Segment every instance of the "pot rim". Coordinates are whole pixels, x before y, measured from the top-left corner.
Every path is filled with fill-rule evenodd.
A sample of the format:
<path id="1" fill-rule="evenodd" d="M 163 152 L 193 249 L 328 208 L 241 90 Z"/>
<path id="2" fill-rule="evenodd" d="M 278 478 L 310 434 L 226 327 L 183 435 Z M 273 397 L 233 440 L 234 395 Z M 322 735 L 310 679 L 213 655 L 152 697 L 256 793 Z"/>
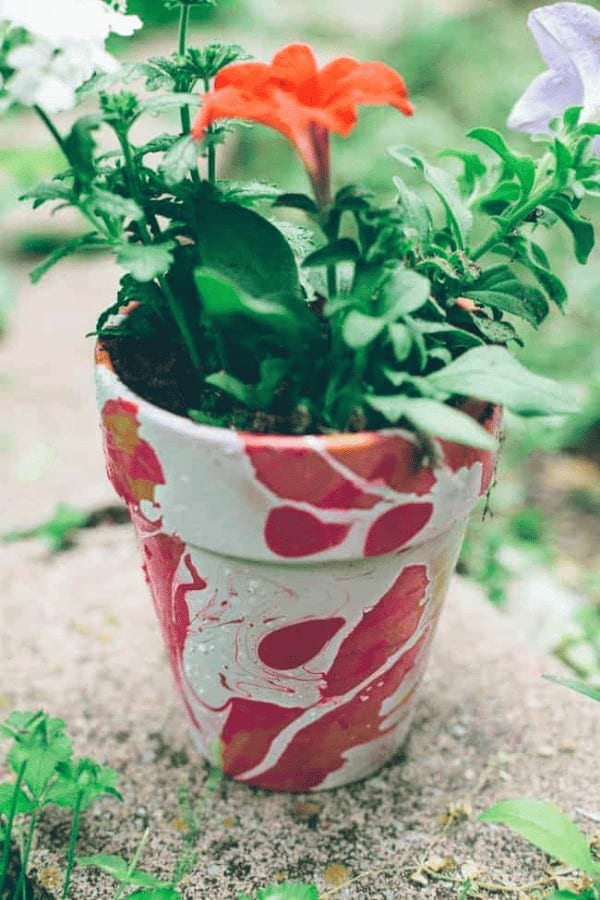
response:
<path id="1" fill-rule="evenodd" d="M 97 340 L 94 350 L 95 366 L 97 377 L 102 379 L 104 370 L 112 375 L 123 388 L 129 397 L 144 410 L 146 416 L 162 427 L 178 431 L 190 437 L 201 438 L 217 445 L 238 444 L 239 437 L 252 439 L 253 445 L 263 445 L 282 450 L 306 450 L 308 440 L 317 442 L 319 447 L 326 450 L 351 451 L 359 447 L 392 437 L 400 437 L 418 447 L 420 443 L 417 435 L 414 431 L 392 426 L 388 428 L 371 431 L 349 432 L 335 432 L 331 434 L 310 434 L 294 435 L 254 432 L 195 422 L 188 418 L 165 409 L 143 398 L 120 379 L 113 366 L 109 351 L 101 340 Z M 476 404 L 480 404 L 483 410 L 488 409 L 490 413 L 483 419 L 477 419 L 482 426 L 492 418 L 499 406 L 483 401 L 472 400 Z M 468 446 L 432 436 L 432 439 L 463 448 L 467 452 L 474 449 Z"/>

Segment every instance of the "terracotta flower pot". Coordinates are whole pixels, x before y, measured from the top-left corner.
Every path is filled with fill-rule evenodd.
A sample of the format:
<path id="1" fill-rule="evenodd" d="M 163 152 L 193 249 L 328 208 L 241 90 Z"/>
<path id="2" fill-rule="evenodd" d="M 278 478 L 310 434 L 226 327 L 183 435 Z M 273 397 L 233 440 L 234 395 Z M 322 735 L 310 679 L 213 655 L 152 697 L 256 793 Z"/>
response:
<path id="1" fill-rule="evenodd" d="M 97 385 L 109 479 L 129 508 L 139 538 L 145 570 L 178 689 L 185 704 L 196 743 L 206 756 L 220 743 L 224 772 L 243 782 L 274 790 L 303 791 L 335 787 L 370 775 L 398 750 L 405 738 L 442 601 L 456 561 L 468 514 L 493 477 L 494 454 L 436 440 L 439 462 L 425 467 L 415 437 L 401 430 L 334 436 L 264 436 L 199 425 L 161 409 L 134 395 L 114 374 L 106 350 L 97 352 Z M 500 411 L 491 409 L 484 426 L 491 432 L 498 431 Z"/>

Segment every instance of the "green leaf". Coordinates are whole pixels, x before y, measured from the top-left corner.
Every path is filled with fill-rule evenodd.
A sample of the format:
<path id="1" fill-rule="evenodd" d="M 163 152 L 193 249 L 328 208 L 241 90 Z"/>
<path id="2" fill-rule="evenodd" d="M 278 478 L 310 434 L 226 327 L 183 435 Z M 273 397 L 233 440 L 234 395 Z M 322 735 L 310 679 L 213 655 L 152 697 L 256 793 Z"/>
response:
<path id="1" fill-rule="evenodd" d="M 197 242 L 201 265 L 227 280 L 252 296 L 260 298 L 272 294 L 277 290 L 304 305 L 296 261 L 289 245 L 278 228 L 254 211 L 235 204 L 207 202 L 199 206 Z"/>
<path id="2" fill-rule="evenodd" d="M 502 405 L 523 416 L 550 415 L 560 415 L 572 412 L 576 407 L 574 399 L 565 388 L 552 380 L 532 373 L 515 360 L 505 348 L 494 346 L 485 346 L 471 349 L 456 359 L 451 364 L 424 378 L 430 387 L 452 394 L 475 398 Z"/>
<path id="3" fill-rule="evenodd" d="M 461 195 L 459 185 L 455 177 L 443 169 L 431 165 L 421 158 L 419 154 L 409 148 L 397 147 L 390 149 L 391 155 L 400 161 L 422 171 L 424 178 L 436 193 L 445 209 L 448 225 L 453 232 L 459 247 L 464 250 L 473 224 L 473 215 L 465 203 Z"/>
<path id="4" fill-rule="evenodd" d="M 278 885 L 272 885 L 257 892 L 256 900 L 318 900 L 319 894 L 316 886 L 302 883 L 285 883 Z"/>
<path id="5" fill-rule="evenodd" d="M 313 216 L 317 216 L 319 211 L 317 206 L 313 200 L 307 195 L 299 193 L 285 193 L 279 195 L 275 200 L 273 205 L 277 207 L 285 207 L 299 209 Z"/>
<path id="6" fill-rule="evenodd" d="M 264 327 L 285 333 L 297 333 L 298 323 L 290 307 L 278 299 L 282 295 L 271 295 L 271 297 L 257 298 L 241 290 L 235 285 L 206 268 L 198 268 L 195 273 L 195 279 L 201 298 L 203 310 L 207 316 L 218 321 L 235 316 L 240 316 L 256 320 Z M 305 312 L 309 318 L 311 313 L 300 306 L 298 312 Z"/>
<path id="7" fill-rule="evenodd" d="M 590 222 L 578 216 L 573 208 L 569 199 L 559 195 L 545 200 L 542 205 L 554 212 L 570 230 L 573 236 L 575 249 L 575 255 L 578 262 L 582 264 L 586 263 L 595 243 L 594 229 Z"/>
<path id="8" fill-rule="evenodd" d="M 547 680 L 566 687 L 578 692 L 587 697 L 600 703 L 600 689 L 579 681 L 571 679 L 565 679 L 549 675 L 542 676 Z"/>
<path id="9" fill-rule="evenodd" d="M 105 248 L 109 246 L 108 242 L 103 240 L 93 231 L 85 235 L 68 240 L 61 246 L 51 253 L 41 264 L 31 271 L 30 275 L 30 279 L 33 284 L 37 284 L 46 273 L 57 263 L 68 256 L 82 250 L 89 250 Z"/>
<path id="10" fill-rule="evenodd" d="M 386 315 L 386 320 L 392 322 L 400 316 L 409 314 L 421 308 L 429 299 L 431 288 L 429 280 L 423 276 L 406 268 L 400 264 L 393 269 L 381 283 L 381 309 Z"/>
<path id="11" fill-rule="evenodd" d="M 302 267 L 308 267 L 327 266 L 346 261 L 356 261 L 360 256 L 360 251 L 355 241 L 349 238 L 340 238 L 323 247 L 316 250 L 303 260 Z"/>
<path id="12" fill-rule="evenodd" d="M 413 344 L 413 338 L 411 330 L 405 324 L 399 323 L 394 323 L 389 326 L 388 333 L 393 349 L 395 358 L 399 362 L 404 362 L 410 354 Z"/>
<path id="13" fill-rule="evenodd" d="M 426 203 L 419 195 L 408 188 L 402 179 L 396 176 L 393 181 L 398 193 L 397 202 L 403 214 L 403 226 L 406 231 L 412 231 L 417 236 L 419 243 L 426 242 L 432 230 L 432 223 L 431 214 Z"/>
<path id="14" fill-rule="evenodd" d="M 224 200 L 229 200 L 244 206 L 253 206 L 254 204 L 266 201 L 276 201 L 280 194 L 280 189 L 274 185 L 269 183 L 256 180 L 241 182 L 225 180 L 218 180 L 217 186 Z"/>
<path id="15" fill-rule="evenodd" d="M 525 286 L 517 284 L 520 292 L 520 296 L 505 291 L 493 290 L 471 290 L 465 291 L 464 296 L 473 300 L 482 305 L 501 310 L 519 317 L 536 326 L 540 324 L 548 314 L 548 305 L 541 293 Z"/>
<path id="16" fill-rule="evenodd" d="M 197 162 L 197 144 L 191 136 L 185 135 L 168 149 L 164 156 L 160 165 L 160 170 L 168 186 L 172 186 L 176 185 L 183 181 L 191 171 L 195 169 Z"/>
<path id="17" fill-rule="evenodd" d="M 484 144 L 502 159 L 508 171 L 515 175 L 521 184 L 523 196 L 529 196 L 534 183 L 536 171 L 534 162 L 531 158 L 518 155 L 511 151 L 504 139 L 497 131 L 489 128 L 477 128 L 470 131 L 466 136 Z"/>
<path id="18" fill-rule="evenodd" d="M 149 282 L 168 272 L 173 262 L 173 251 L 176 245 L 174 241 L 163 242 L 163 243 L 146 245 L 125 243 L 118 246 L 116 250 L 117 261 L 125 271 L 138 281 L 143 282 Z"/>
<path id="19" fill-rule="evenodd" d="M 200 103 L 200 99 L 199 95 L 192 93 L 180 93 L 174 92 L 157 95 L 147 99 L 140 103 L 140 109 L 150 114 L 155 116 L 167 111 L 184 106 L 192 106 L 199 109 Z"/>
<path id="20" fill-rule="evenodd" d="M 0 535 L 0 540 L 8 543 L 33 538 L 41 538 L 46 542 L 51 552 L 58 552 L 70 547 L 72 537 L 75 531 L 87 527 L 91 514 L 65 504 L 58 504 L 55 509 L 50 519 L 28 529 L 18 530 Z"/>
<path id="21" fill-rule="evenodd" d="M 88 115 L 76 121 L 64 141 L 65 152 L 74 172 L 76 180 L 80 186 L 88 186 L 93 182 L 96 172 L 94 159 L 95 143 L 92 133 L 100 127 L 102 120 L 99 115 Z"/>
<path id="22" fill-rule="evenodd" d="M 90 198 L 90 204 L 94 209 L 111 217 L 117 219 L 123 219 L 127 218 L 136 221 L 141 221 L 144 217 L 144 213 L 140 206 L 133 200 L 114 193 L 96 188 L 94 188 Z"/>
<path id="23" fill-rule="evenodd" d="M 130 898 L 137 898 L 137 900 L 180 900 L 181 894 L 178 889 L 171 887 L 159 887 L 151 890 L 143 890 L 135 891 L 127 896 Z"/>
<path id="24" fill-rule="evenodd" d="M 369 346 L 381 333 L 387 324 L 384 319 L 373 317 L 352 309 L 345 318 L 342 329 L 343 338 L 348 347 L 356 350 Z"/>
<path id="25" fill-rule="evenodd" d="M 142 870 L 134 869 L 130 874 L 129 869 L 130 864 L 119 856 L 106 854 L 97 854 L 89 857 L 77 857 L 77 864 L 81 866 L 98 868 L 122 884 L 154 888 L 163 888 L 166 884 L 158 878 Z"/>
<path id="26" fill-rule="evenodd" d="M 585 836 L 557 807 L 550 803 L 528 798 L 519 798 L 514 800 L 501 801 L 491 807 L 478 817 L 481 821 L 498 823 L 505 825 L 533 844 L 549 856 L 592 875 L 600 875 L 600 864 L 594 861 Z"/>
<path id="27" fill-rule="evenodd" d="M 71 188 L 62 181 L 54 180 L 53 181 L 40 183 L 34 188 L 28 191 L 19 197 L 20 201 L 31 199 L 33 202 L 33 208 L 36 209 L 46 202 L 55 200 L 59 200 L 68 203 L 73 203 L 75 200 L 75 196 Z"/>
<path id="28" fill-rule="evenodd" d="M 0 784 L 0 816 L 8 816 L 14 800 L 15 788 L 14 784 Z M 17 799 L 15 812 L 17 815 L 26 814 L 30 812 L 36 808 L 36 804 L 30 800 L 24 792 L 20 789 Z"/>
<path id="29" fill-rule="evenodd" d="M 431 399 L 384 396 L 368 396 L 365 401 L 394 425 L 403 417 L 410 422 L 418 431 L 454 442 L 486 450 L 496 450 L 497 441 L 480 425 L 468 415 L 452 407 Z"/>

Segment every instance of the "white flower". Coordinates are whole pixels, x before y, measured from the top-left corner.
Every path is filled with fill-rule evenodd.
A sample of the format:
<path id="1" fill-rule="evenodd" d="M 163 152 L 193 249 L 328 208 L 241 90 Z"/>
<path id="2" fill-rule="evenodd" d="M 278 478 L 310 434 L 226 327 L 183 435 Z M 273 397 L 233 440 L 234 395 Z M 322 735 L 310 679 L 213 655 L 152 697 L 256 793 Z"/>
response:
<path id="1" fill-rule="evenodd" d="M 558 116 L 571 106 L 583 106 L 582 122 L 600 122 L 600 11 L 587 5 L 570 2 L 560 2 L 533 10 L 530 14 L 528 23 L 543 58 L 549 67 L 547 71 L 536 77 L 513 108 L 508 120 L 509 127 L 529 132 L 547 132 L 549 121 Z"/>
<path id="2" fill-rule="evenodd" d="M 138 17 L 126 14 L 99 0 L 0 0 L 0 22 L 8 22 L 10 28 L 24 29 L 27 34 L 27 41 L 12 48 L 7 55 L 6 63 L 13 72 L 2 87 L 10 100 L 26 106 L 38 105 L 48 114 L 72 108 L 75 103 L 75 91 L 97 71 L 112 72 L 118 69 L 118 63 L 105 49 L 105 43 L 111 32 L 128 37 L 142 24 Z"/>

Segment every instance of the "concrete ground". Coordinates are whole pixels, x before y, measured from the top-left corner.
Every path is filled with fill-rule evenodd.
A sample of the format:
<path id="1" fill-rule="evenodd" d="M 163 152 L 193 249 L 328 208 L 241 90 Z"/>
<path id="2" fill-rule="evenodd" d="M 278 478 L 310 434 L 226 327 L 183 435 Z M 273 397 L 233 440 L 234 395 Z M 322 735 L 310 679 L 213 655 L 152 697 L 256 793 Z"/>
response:
<path id="1" fill-rule="evenodd" d="M 85 816 L 78 852 L 83 855 L 102 852 L 131 856 L 146 827 L 150 833 L 142 866 L 168 877 L 185 843 L 185 819 L 178 796 L 205 803 L 197 844 L 200 859 L 185 884 L 184 897 L 228 900 L 278 879 L 315 881 L 324 897 L 369 898 L 455 897 L 468 876 L 480 886 L 481 896 L 493 896 L 489 887 L 507 897 L 527 896 L 526 886 L 548 878 L 545 857 L 506 830 L 477 822 L 477 815 L 495 801 L 524 795 L 553 801 L 591 835 L 600 807 L 600 791 L 597 778 L 598 710 L 587 699 L 541 679 L 541 674 L 558 670 L 556 661 L 539 657 L 515 633 L 514 624 L 491 607 L 478 590 L 458 579 L 453 583 L 421 697 L 421 705 L 404 755 L 365 783 L 309 797 L 267 794 L 226 780 L 209 799 L 203 792 L 208 768 L 195 754 L 175 697 L 130 526 L 105 526 L 80 534 L 75 549 L 53 556 L 37 541 L 0 546 L 2 596 L 0 640 L 0 706 L 6 713 L 15 708 L 44 709 L 67 720 L 77 750 L 118 769 L 124 802 L 102 801 Z M 59 501 L 91 509 L 114 501 L 104 475 L 91 379 L 91 342 L 83 337 L 93 326 L 95 314 L 112 296 L 117 277 L 109 260 L 89 258 L 62 264 L 37 289 L 28 285 L 24 267 L 16 267 L 19 299 L 11 329 L 0 347 L 0 430 L 2 434 L 3 502 L 0 506 L 0 532 L 46 519 Z M 66 815 L 59 811 L 46 815 L 34 857 L 35 876 L 57 897 L 65 855 Z M 112 898 L 112 884 L 89 869 L 76 870 L 73 898 Z"/>

